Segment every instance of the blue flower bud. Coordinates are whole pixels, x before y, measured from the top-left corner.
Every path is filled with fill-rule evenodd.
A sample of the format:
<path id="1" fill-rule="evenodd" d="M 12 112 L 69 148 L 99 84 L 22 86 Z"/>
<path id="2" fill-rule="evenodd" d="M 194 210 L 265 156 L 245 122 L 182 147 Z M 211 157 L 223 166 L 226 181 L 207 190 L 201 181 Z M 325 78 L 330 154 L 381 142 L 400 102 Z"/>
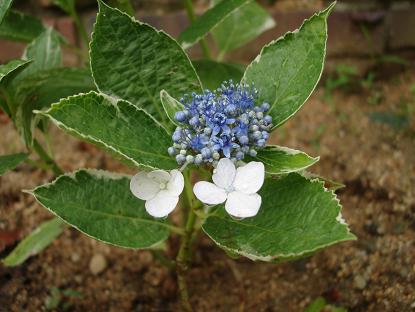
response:
<path id="1" fill-rule="evenodd" d="M 263 117 L 263 112 L 257 112 L 256 115 L 258 119 L 262 119 L 264 116 Z"/>
<path id="2" fill-rule="evenodd" d="M 250 128 L 251 131 L 254 132 L 259 130 L 259 129 L 258 125 L 252 125 Z"/>
<path id="3" fill-rule="evenodd" d="M 240 137 L 239 137 L 238 141 L 239 139 L 239 142 L 243 145 L 248 144 L 249 140 L 247 136 L 242 136 Z"/>
<path id="4" fill-rule="evenodd" d="M 186 114 L 182 111 L 179 111 L 175 113 L 175 120 L 177 120 L 179 122 L 184 122 L 186 118 Z"/>
<path id="5" fill-rule="evenodd" d="M 235 158 L 238 160 L 242 160 L 244 157 L 244 153 L 242 151 L 238 151 L 240 152 L 237 152 Z"/>
<path id="6" fill-rule="evenodd" d="M 168 154 L 171 156 L 175 156 L 176 154 L 176 149 L 173 147 L 169 147 L 168 150 Z"/>
<path id="7" fill-rule="evenodd" d="M 261 106 L 262 110 L 265 112 L 269 110 L 270 109 L 270 105 L 267 103 L 263 103 Z"/>
<path id="8" fill-rule="evenodd" d="M 269 138 L 269 133 L 266 131 L 262 131 L 262 137 L 265 141 L 266 140 Z"/>
<path id="9" fill-rule="evenodd" d="M 197 154 L 195 157 L 194 162 L 196 165 L 200 165 L 203 161 L 203 158 L 201 154 Z"/>
<path id="10" fill-rule="evenodd" d="M 172 138 L 173 142 L 174 142 L 176 143 L 180 141 L 181 137 L 181 133 L 175 132 L 174 132 L 172 136 Z"/>
<path id="11" fill-rule="evenodd" d="M 179 165 L 183 164 L 186 160 L 186 157 L 184 155 L 180 154 L 179 154 L 177 155 L 176 156 L 176 160 Z"/>
<path id="12" fill-rule="evenodd" d="M 194 126 L 198 125 L 199 123 L 199 118 L 196 116 L 192 117 L 189 121 L 189 125 Z"/>
<path id="13" fill-rule="evenodd" d="M 204 134 L 206 135 L 210 135 L 212 133 L 212 129 L 208 127 L 204 128 Z"/>
<path id="14" fill-rule="evenodd" d="M 257 153 L 257 151 L 253 149 L 249 150 L 249 155 L 252 157 L 256 157 Z"/>
<path id="15" fill-rule="evenodd" d="M 194 156 L 190 155 L 187 155 L 186 158 L 186 162 L 190 164 L 194 162 Z"/>
<path id="16" fill-rule="evenodd" d="M 211 148 L 206 147 L 201 150 L 201 154 L 203 158 L 210 158 L 212 154 L 211 150 L 209 149 Z"/>
<path id="17" fill-rule="evenodd" d="M 266 115 L 264 118 L 264 121 L 268 124 L 272 123 L 272 117 L 270 115 Z"/>
<path id="18" fill-rule="evenodd" d="M 264 147 L 266 143 L 264 139 L 260 139 L 257 141 L 257 145 L 261 147 Z"/>
<path id="19" fill-rule="evenodd" d="M 262 133 L 259 131 L 255 131 L 253 134 L 253 138 L 257 140 L 262 138 Z"/>

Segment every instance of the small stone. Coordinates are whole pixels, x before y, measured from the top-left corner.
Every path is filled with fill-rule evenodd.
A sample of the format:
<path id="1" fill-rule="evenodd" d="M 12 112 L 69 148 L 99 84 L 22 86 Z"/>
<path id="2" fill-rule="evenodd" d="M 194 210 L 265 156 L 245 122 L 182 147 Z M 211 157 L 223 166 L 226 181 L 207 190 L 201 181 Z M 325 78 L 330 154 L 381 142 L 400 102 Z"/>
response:
<path id="1" fill-rule="evenodd" d="M 353 283 L 354 287 L 361 290 L 365 288 L 367 284 L 367 282 L 362 275 L 358 275 L 354 277 L 354 279 Z"/>
<path id="2" fill-rule="evenodd" d="M 89 264 L 89 268 L 92 274 L 97 275 L 104 271 L 107 266 L 107 262 L 105 257 L 101 254 L 95 254 L 91 259 Z"/>
<path id="3" fill-rule="evenodd" d="M 73 253 L 71 256 L 71 260 L 74 262 L 78 262 L 80 259 L 80 255 L 76 253 Z"/>

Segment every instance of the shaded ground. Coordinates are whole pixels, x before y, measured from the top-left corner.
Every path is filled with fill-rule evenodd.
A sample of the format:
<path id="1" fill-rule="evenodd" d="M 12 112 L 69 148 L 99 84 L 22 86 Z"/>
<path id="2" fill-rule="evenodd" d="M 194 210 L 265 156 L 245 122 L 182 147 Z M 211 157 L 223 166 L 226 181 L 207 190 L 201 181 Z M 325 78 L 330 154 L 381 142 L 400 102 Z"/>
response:
<path id="1" fill-rule="evenodd" d="M 278 265 L 255 263 L 245 259 L 231 260 L 206 238 L 200 238 L 189 278 L 191 301 L 197 311 L 300 311 L 316 297 L 324 296 L 328 301 L 352 311 L 415 311 L 415 187 L 415 128 L 414 124 L 415 96 L 415 79 L 412 71 L 383 83 L 375 84 L 370 91 L 361 91 L 356 94 L 336 92 L 330 102 L 322 89 L 318 90 L 299 113 L 273 136 L 273 142 L 304 150 L 313 155 L 321 155 L 320 163 L 313 168 L 314 172 L 341 181 L 348 186 L 338 193 L 344 206 L 343 215 L 360 240 L 334 246 L 304 260 Z M 126 250 L 102 244 L 71 229 L 66 231 L 52 246 L 20 267 L 11 269 L 0 268 L 0 311 L 41 311 L 52 286 L 79 291 L 81 297 L 65 299 L 74 311 L 179 311 L 174 276 L 153 260 L 150 252 Z M 20 191 L 48 181 L 51 177 L 24 165 L 0 178 L 0 230 L 20 229 L 22 236 L 28 233 L 42 220 L 50 218 L 49 213 Z M 57 162 L 68 171 L 83 167 L 101 168 L 109 170 L 131 172 L 93 147 L 72 139 L 55 129 L 53 135 Z M 0 154 L 19 150 L 11 124 L 0 118 L 1 147 Z M 91 258 L 103 256 L 106 262 L 103 271 L 93 275 L 90 266 Z M 172 246 L 178 245 L 173 239 Z"/>

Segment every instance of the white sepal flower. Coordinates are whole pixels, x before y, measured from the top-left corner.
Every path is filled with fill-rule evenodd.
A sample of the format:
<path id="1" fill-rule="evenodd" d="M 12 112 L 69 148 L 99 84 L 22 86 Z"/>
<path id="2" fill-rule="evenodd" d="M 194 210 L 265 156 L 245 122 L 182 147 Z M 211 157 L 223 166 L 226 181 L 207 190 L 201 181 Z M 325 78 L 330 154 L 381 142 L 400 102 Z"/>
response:
<path id="1" fill-rule="evenodd" d="M 145 204 L 146 211 L 152 216 L 158 218 L 165 217 L 174 210 L 179 200 L 179 196 L 182 192 L 184 187 L 184 179 L 182 173 L 176 169 L 169 172 L 161 170 L 153 170 L 155 171 L 147 172 L 143 171 L 133 176 L 130 182 L 130 189 L 134 196 L 138 198 L 146 201 Z"/>
<path id="2" fill-rule="evenodd" d="M 226 201 L 225 208 L 228 213 L 233 216 L 239 218 L 253 217 L 257 214 L 261 205 L 261 196 L 257 194 L 263 183 L 265 174 L 264 165 L 260 162 L 250 162 L 244 166 L 236 169 L 232 161 L 227 158 L 223 158 L 219 162 L 215 171 L 212 177 L 213 183 L 202 181 L 195 184 L 193 191 L 197 198 L 205 204 L 214 205 L 222 203 Z"/>

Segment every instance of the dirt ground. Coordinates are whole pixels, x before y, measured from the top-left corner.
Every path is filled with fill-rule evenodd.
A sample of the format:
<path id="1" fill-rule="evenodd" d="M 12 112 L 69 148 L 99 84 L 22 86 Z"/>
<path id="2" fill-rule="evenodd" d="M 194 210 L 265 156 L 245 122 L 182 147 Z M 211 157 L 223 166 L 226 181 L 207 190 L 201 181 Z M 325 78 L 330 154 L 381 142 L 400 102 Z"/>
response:
<path id="1" fill-rule="evenodd" d="M 312 155 L 321 155 L 321 160 L 311 171 L 344 183 L 347 187 L 337 192 L 343 205 L 343 215 L 359 240 L 334 246 L 303 260 L 276 265 L 249 261 L 245 259 L 231 260 L 207 238 L 201 235 L 197 243 L 192 268 L 188 274 L 191 302 L 196 311 L 301 311 L 317 297 L 323 296 L 332 304 L 354 311 L 415 311 L 415 130 L 414 121 L 415 99 L 415 78 L 411 70 L 374 85 L 369 91 L 361 90 L 356 93 L 337 91 L 331 94 L 331 101 L 322 87 L 317 91 L 298 114 L 274 134 L 271 142 L 303 150 Z M 79 292 L 77 297 L 65 296 L 58 310 L 81 311 L 179 311 L 179 306 L 175 278 L 146 251 L 134 251 L 109 246 L 91 239 L 73 229 L 69 229 L 45 251 L 16 268 L 0 268 L 0 311 L 45 311 L 52 287 Z M 18 169 L 0 178 L 0 230 L 18 230 L 22 238 L 41 221 L 52 217 L 46 210 L 34 202 L 33 198 L 21 191 L 49 181 L 52 176 L 22 164 Z M 57 162 L 67 171 L 87 167 L 134 173 L 92 146 L 80 142 L 54 129 L 52 134 Z M 2 116 L 0 120 L 1 145 L 0 154 L 21 150 L 12 125 Z M 171 253 L 177 248 L 177 240 L 171 239 Z"/>

